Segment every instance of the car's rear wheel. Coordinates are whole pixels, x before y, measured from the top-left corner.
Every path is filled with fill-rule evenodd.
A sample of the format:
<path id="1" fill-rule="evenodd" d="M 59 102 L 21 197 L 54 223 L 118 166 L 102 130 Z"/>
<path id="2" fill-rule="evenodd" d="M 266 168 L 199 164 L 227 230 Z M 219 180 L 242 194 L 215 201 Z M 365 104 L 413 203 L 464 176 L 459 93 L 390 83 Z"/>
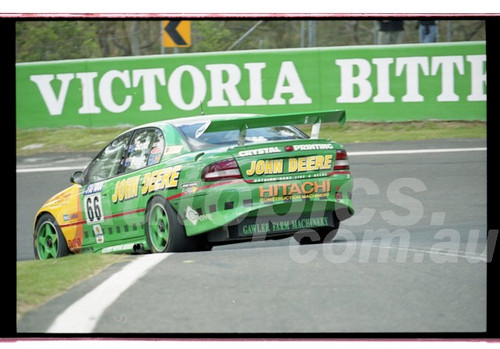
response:
<path id="1" fill-rule="evenodd" d="M 174 210 L 165 198 L 157 196 L 152 199 L 148 205 L 146 216 L 146 234 L 148 243 L 150 248 L 153 253 L 172 252 L 183 252 L 190 251 L 194 249 L 193 241 L 186 236 L 185 230 Z"/>
<path id="2" fill-rule="evenodd" d="M 333 227 L 323 227 L 312 229 L 305 229 L 298 232 L 293 235 L 294 238 L 299 244 L 303 245 L 316 244 L 328 242 L 332 241 L 335 237 L 337 233 L 338 229 L 338 224 Z"/>
<path id="3" fill-rule="evenodd" d="M 34 250 L 35 258 L 42 260 L 67 256 L 70 252 L 67 243 L 57 222 L 51 214 L 46 213 L 41 216 L 36 225 L 34 236 Z"/>

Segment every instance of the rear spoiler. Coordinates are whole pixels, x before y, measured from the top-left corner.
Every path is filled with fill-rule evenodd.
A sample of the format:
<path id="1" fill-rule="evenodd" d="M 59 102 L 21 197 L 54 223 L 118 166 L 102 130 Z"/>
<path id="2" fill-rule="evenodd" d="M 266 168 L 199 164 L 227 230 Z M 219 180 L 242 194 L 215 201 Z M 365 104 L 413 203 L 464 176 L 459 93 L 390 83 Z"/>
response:
<path id="1" fill-rule="evenodd" d="M 228 117 L 208 121 L 201 127 L 197 130 L 195 138 L 198 138 L 206 132 L 226 131 L 233 130 L 239 130 L 238 145 L 244 145 L 246 136 L 246 129 L 251 128 L 270 127 L 274 126 L 312 124 L 311 138 L 318 139 L 321 123 L 336 122 L 340 125 L 344 124 L 346 116 L 344 110 L 326 110 L 321 111 L 294 113 L 269 115 L 235 116 L 228 115 Z"/>

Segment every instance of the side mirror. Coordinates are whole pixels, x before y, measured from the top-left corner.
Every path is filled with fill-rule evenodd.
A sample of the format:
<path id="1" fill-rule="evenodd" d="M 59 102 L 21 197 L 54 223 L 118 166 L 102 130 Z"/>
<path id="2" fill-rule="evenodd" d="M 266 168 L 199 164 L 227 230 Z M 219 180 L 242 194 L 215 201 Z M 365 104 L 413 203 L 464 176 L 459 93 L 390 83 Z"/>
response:
<path id="1" fill-rule="evenodd" d="M 84 184 L 84 175 L 82 171 L 77 171 L 75 172 L 74 172 L 70 179 L 70 182 L 75 184 L 82 185 Z"/>

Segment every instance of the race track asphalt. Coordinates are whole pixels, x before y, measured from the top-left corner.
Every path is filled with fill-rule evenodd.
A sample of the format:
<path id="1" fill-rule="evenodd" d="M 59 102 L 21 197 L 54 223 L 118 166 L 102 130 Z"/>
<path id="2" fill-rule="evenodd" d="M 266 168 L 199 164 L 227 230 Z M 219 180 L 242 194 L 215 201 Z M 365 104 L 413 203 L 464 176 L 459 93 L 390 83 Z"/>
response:
<path id="1" fill-rule="evenodd" d="M 355 182 L 353 198 L 357 214 L 343 223 L 335 241 L 322 245 L 300 246 L 292 239 L 247 243 L 216 247 L 212 252 L 173 254 L 166 256 L 109 304 L 98 302 L 99 316 L 91 320 L 91 327 L 84 330 L 94 334 L 157 334 L 161 335 L 248 334 L 263 336 L 303 334 L 400 333 L 483 333 L 486 329 L 486 287 L 488 263 L 486 209 L 486 141 L 475 139 L 443 140 L 346 145 Z M 90 154 L 78 154 L 69 159 L 62 155 L 32 158 L 17 158 L 17 260 L 33 259 L 31 236 L 33 215 L 48 197 L 67 186 L 70 175 Z M 45 334 L 49 328 L 56 333 L 81 331 L 79 316 L 89 318 L 90 314 L 67 314 L 70 326 L 63 329 L 53 326 L 55 319 L 127 265 L 119 264 L 74 287 L 63 295 L 27 314 L 16 326 L 20 334 Z M 34 172 L 28 169 L 41 167 L 62 167 L 60 171 Z M 442 149 L 466 149 L 470 151 L 442 151 Z M 146 260 L 150 255 L 132 257 Z"/>

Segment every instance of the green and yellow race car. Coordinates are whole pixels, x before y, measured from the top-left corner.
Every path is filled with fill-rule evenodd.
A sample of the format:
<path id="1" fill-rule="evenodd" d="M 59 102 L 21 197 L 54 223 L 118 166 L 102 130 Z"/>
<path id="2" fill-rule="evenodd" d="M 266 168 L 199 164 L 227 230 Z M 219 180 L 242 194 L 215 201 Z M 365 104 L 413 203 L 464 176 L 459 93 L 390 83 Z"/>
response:
<path id="1" fill-rule="evenodd" d="M 37 259 L 57 258 L 73 253 L 93 252 L 108 253 L 120 253 L 206 251 L 217 245 L 246 241 L 284 238 L 292 236 L 301 244 L 326 242 L 333 239 L 341 221 L 352 216 L 354 212 L 351 200 L 353 181 L 346 152 L 343 146 L 336 142 L 318 138 L 321 124 L 329 122 L 345 123 L 345 113 L 342 109 L 312 112 L 274 115 L 250 115 L 246 114 L 206 115 L 161 121 L 136 127 L 116 137 L 93 159 L 84 171 L 75 172 L 71 178 L 72 185 L 48 200 L 36 214 L 34 225 L 34 254 Z M 294 126 L 312 124 L 311 136 Z"/>

